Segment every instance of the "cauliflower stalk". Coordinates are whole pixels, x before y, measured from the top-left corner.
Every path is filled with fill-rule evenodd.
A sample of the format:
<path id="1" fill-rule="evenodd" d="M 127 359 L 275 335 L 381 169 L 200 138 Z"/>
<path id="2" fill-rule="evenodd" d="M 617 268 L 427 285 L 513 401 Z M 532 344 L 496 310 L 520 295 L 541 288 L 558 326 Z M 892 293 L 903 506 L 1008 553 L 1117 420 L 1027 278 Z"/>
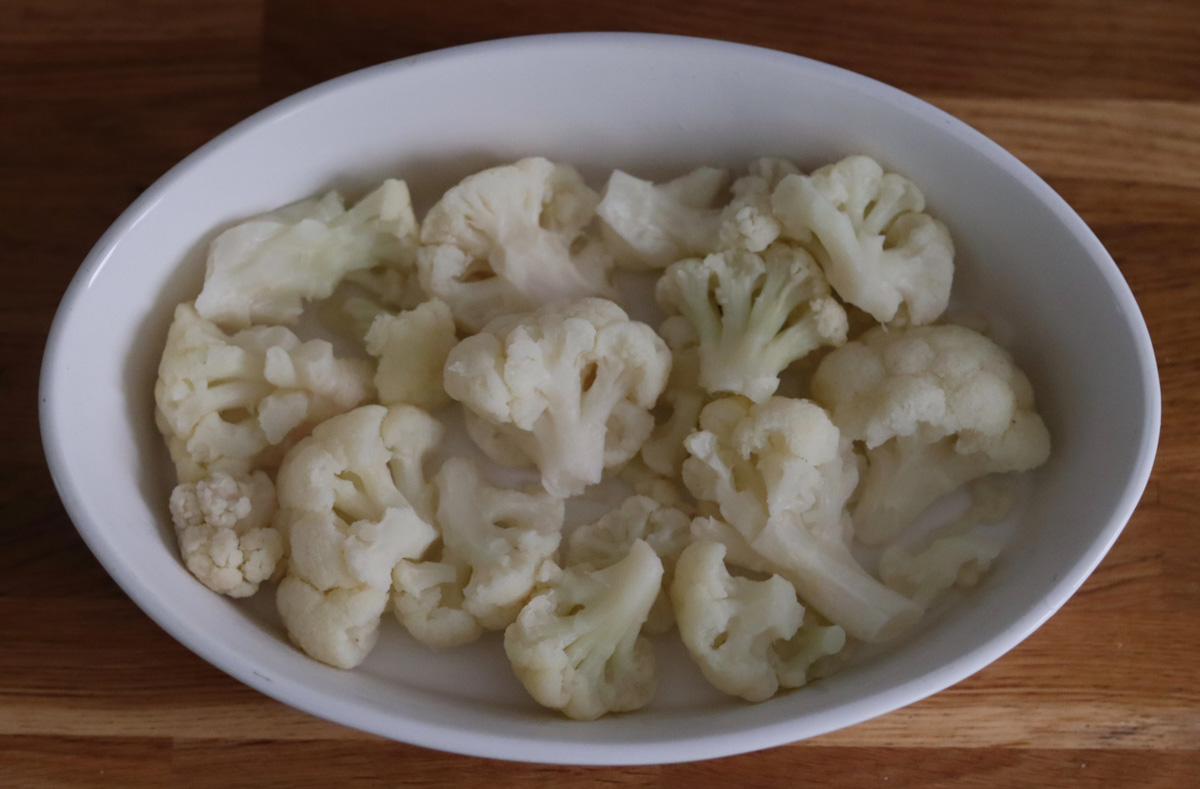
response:
<path id="1" fill-rule="evenodd" d="M 655 295 L 664 309 L 684 315 L 694 327 L 699 339 L 700 384 L 709 392 L 739 393 L 761 403 L 778 388 L 780 370 L 822 345 L 840 345 L 846 341 L 847 319 L 845 311 L 832 296 L 820 269 L 806 251 L 789 244 L 775 244 L 761 255 L 745 251 L 728 251 L 697 259 L 686 259 L 671 265 L 659 281 Z"/>
<path id="2" fill-rule="evenodd" d="M 518 449 L 538 465 L 546 491 L 561 498 L 580 493 L 586 486 L 600 481 L 604 469 L 625 462 L 636 454 L 654 426 L 649 411 L 666 384 L 671 362 L 670 351 L 649 326 L 632 321 L 618 305 L 602 299 L 587 299 L 550 305 L 531 314 L 500 319 L 488 325 L 483 332 L 463 340 L 451 351 L 444 370 L 446 393 L 506 432 Z"/>
<path id="3" fill-rule="evenodd" d="M 863 443 L 867 464 L 852 512 L 859 539 L 873 545 L 886 543 L 940 497 L 983 475 L 1032 469 L 1047 461 L 1050 449 L 1049 433 L 1034 408 L 1032 386 L 1005 350 L 978 333 L 963 327 L 946 325 L 887 331 L 877 327 L 823 359 L 812 381 L 813 397 L 830 408 L 832 419 L 848 437 Z"/>
<path id="4" fill-rule="evenodd" d="M 288 571 L 277 591 L 277 604 L 290 637 L 311 656 L 336 667 L 349 668 L 360 664 L 376 641 L 379 621 L 388 602 L 394 568 L 403 559 L 420 559 L 438 536 L 429 519 L 430 500 L 422 472 L 423 459 L 441 440 L 441 425 L 415 407 L 367 405 L 324 422 L 287 454 L 278 474 L 278 498 L 290 548 Z"/>
<path id="5" fill-rule="evenodd" d="M 446 301 L 460 326 L 475 333 L 491 320 L 504 315 L 532 310 L 547 303 L 610 292 L 607 276 L 612 261 L 601 244 L 584 233 L 594 216 L 598 198 L 572 167 L 539 158 L 530 158 L 473 174 L 448 191 L 427 214 L 422 226 L 418 266 L 424 290 Z"/>
<path id="6" fill-rule="evenodd" d="M 283 537 L 269 524 L 276 507 L 274 486 L 265 472 L 257 471 L 246 477 L 236 478 L 219 472 L 207 479 L 178 485 L 171 494 L 169 505 L 183 560 L 189 571 L 210 589 L 234 597 L 245 597 L 255 594 L 261 583 L 272 578 L 283 555 Z"/>
<path id="7" fill-rule="evenodd" d="M 160 364 L 155 390 L 158 424 L 166 439 L 181 482 L 197 482 L 219 472 L 244 478 L 253 468 L 275 466 L 286 449 L 318 422 L 356 406 L 372 395 L 370 364 L 363 360 L 334 358 L 331 344 L 321 340 L 302 342 L 286 327 L 254 327 L 229 336 L 186 304 L 178 305 Z"/>
<path id="8" fill-rule="evenodd" d="M 650 642 L 639 633 L 661 588 L 663 569 L 661 559 L 645 541 L 636 539 L 623 559 L 602 570 L 568 569 L 529 601 L 505 633 L 504 647 L 516 675 L 539 704 L 559 710 L 574 719 L 593 720 L 609 712 L 631 711 L 649 704 L 657 687 L 654 657 Z"/>
<path id="9" fill-rule="evenodd" d="M 684 482 L 698 499 L 716 503 L 722 517 L 755 552 L 767 560 L 766 567 L 791 582 L 804 600 L 852 636 L 867 641 L 884 641 L 907 629 L 920 615 L 919 607 L 871 577 L 855 560 L 848 545 L 851 535 L 845 504 L 857 484 L 858 475 L 849 440 L 843 439 L 823 409 L 809 401 L 772 398 L 758 405 L 742 398 L 724 398 L 707 405 L 701 415 L 700 430 L 685 441 L 691 456 L 683 466 Z"/>
<path id="10" fill-rule="evenodd" d="M 299 319 L 306 300 L 327 298 L 342 279 L 353 272 L 373 271 L 380 280 L 379 290 L 388 290 L 384 282 L 395 282 L 397 302 L 402 304 L 412 288 L 408 283 L 414 264 L 416 224 L 407 187 L 402 181 L 389 180 L 348 211 L 336 191 L 244 222 L 220 234 L 210 246 L 204 286 L 195 306 L 201 316 L 227 328 L 242 329 L 256 323 L 293 324 Z M 369 286 L 376 280 L 363 278 L 359 281 Z"/>
<path id="11" fill-rule="evenodd" d="M 792 173 L 781 180 L 771 199 L 775 216 L 780 220 L 786 237 L 805 243 L 824 270 L 830 284 L 845 301 L 865 310 L 881 323 L 921 325 L 933 322 L 947 307 L 953 276 L 953 243 L 944 225 L 923 212 L 926 200 L 914 183 L 894 173 L 885 173 L 879 164 L 867 156 L 852 156 L 813 172 L 810 177 Z"/>

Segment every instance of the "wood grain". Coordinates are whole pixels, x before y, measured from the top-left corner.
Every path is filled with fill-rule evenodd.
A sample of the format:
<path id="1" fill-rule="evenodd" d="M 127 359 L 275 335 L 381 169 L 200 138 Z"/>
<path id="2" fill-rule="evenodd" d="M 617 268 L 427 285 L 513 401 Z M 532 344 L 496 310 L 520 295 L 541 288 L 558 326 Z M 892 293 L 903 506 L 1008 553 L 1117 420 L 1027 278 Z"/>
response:
<path id="1" fill-rule="evenodd" d="M 606 0 L 468 0 L 453 5 L 391 0 L 219 0 L 194 5 L 168 0 L 8 0 L 0 5 L 0 387 L 0 735 L 0 787 L 137 787 L 239 785 L 303 787 L 423 785 L 493 786 L 789 786 L 800 782 L 843 787 L 1194 787 L 1200 782 L 1200 376 L 1200 232 L 1200 3 L 1175 1 L 1005 0 L 984 5 L 874 0 L 803 3 L 656 0 L 635 4 Z M 1157 465 L 1141 505 L 1110 555 L 1065 608 L 1017 649 L 979 674 L 925 701 L 853 728 L 772 751 L 689 765 L 585 769 L 532 766 L 458 757 L 380 740 L 294 711 L 236 683 L 171 640 L 127 599 L 88 552 L 61 508 L 44 463 L 36 424 L 37 376 L 44 339 L 58 299 L 88 249 L 128 202 L 177 160 L 243 116 L 288 93 L 364 65 L 444 46 L 525 33 L 602 29 L 697 34 L 771 46 L 848 67 L 921 95 L 994 138 L 1035 169 L 1081 213 L 1113 255 L 1147 315 L 1162 378 L 1164 425 Z"/>

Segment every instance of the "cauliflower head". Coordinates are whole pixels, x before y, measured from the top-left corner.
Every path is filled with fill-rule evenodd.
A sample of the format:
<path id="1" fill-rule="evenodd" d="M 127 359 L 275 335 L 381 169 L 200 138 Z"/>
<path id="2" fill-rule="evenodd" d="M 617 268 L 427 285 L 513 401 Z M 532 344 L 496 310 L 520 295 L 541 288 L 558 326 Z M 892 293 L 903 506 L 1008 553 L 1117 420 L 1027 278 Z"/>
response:
<path id="1" fill-rule="evenodd" d="M 658 281 L 656 296 L 664 310 L 684 315 L 698 333 L 699 383 L 708 392 L 738 393 L 760 402 L 771 396 L 779 385 L 779 373 L 794 361 L 823 345 L 844 344 L 848 327 L 846 312 L 831 294 L 823 273 L 807 252 L 794 245 L 782 243 L 771 245 L 762 255 L 747 251 L 728 251 L 673 263 Z"/>
<path id="2" fill-rule="evenodd" d="M 601 219 L 605 242 L 617 252 L 617 262 L 624 267 L 635 269 L 661 269 L 685 256 L 705 253 L 715 248 L 718 242 L 722 209 L 717 205 L 729 176 L 725 171 L 703 166 L 669 182 L 655 184 L 615 169 L 611 175 L 596 211 Z"/>
<path id="3" fill-rule="evenodd" d="M 701 413 L 700 430 L 685 441 L 690 455 L 683 468 L 684 482 L 697 499 L 717 504 L 721 516 L 752 550 L 768 561 L 765 567 L 790 581 L 805 601 L 852 636 L 867 641 L 887 640 L 915 622 L 921 609 L 869 575 L 855 560 L 849 548 L 850 522 L 844 506 L 857 485 L 858 471 L 849 440 L 843 438 L 824 410 L 810 401 L 772 398 L 758 405 L 736 396 L 712 402 Z"/>
<path id="4" fill-rule="evenodd" d="M 815 399 L 830 406 L 832 419 L 847 436 L 864 444 L 867 464 L 852 514 L 859 539 L 869 544 L 885 544 L 935 500 L 966 483 L 988 474 L 1029 470 L 1046 462 L 1050 449 L 1049 433 L 1034 407 L 1033 388 L 1007 352 L 981 334 L 961 326 L 943 325 L 886 331 L 879 327 L 825 357 L 811 381 Z"/>
<path id="5" fill-rule="evenodd" d="M 374 644 L 380 618 L 387 605 L 394 567 L 403 559 L 420 559 L 438 536 L 426 513 L 429 500 L 420 465 L 441 439 L 440 424 L 415 407 L 367 405 L 325 421 L 288 453 L 280 468 L 277 481 L 281 523 L 288 536 L 290 559 L 287 573 L 277 592 L 277 604 L 291 638 L 312 657 L 337 667 L 348 668 L 360 664 Z"/>
<path id="6" fill-rule="evenodd" d="M 427 214 L 422 227 L 418 266 L 423 289 L 448 303 L 459 325 L 473 333 L 498 316 L 532 310 L 546 303 L 608 293 L 611 289 L 607 279 L 612 260 L 599 242 L 590 240 L 584 231 L 594 217 L 598 198 L 572 167 L 539 158 L 530 158 L 473 174 L 447 192 Z"/>
<path id="7" fill-rule="evenodd" d="M 473 615 L 464 609 L 465 598 L 464 590 L 471 578 L 471 567 L 455 557 L 443 547 L 438 558 L 422 561 L 401 560 L 393 571 L 393 609 L 398 620 L 415 639 L 426 645 L 437 649 L 457 647 L 477 639 L 483 633 L 483 627 Z"/>
<path id="8" fill-rule="evenodd" d="M 600 481 L 604 469 L 624 462 L 636 454 L 654 426 L 650 411 L 666 384 L 672 360 L 665 343 L 647 325 L 632 321 L 618 305 L 602 299 L 589 299 L 549 305 L 531 314 L 500 318 L 458 344 L 447 358 L 444 381 L 447 394 L 504 431 L 520 451 L 538 465 L 546 491 L 562 499 L 581 492 L 586 486 Z"/>
<path id="9" fill-rule="evenodd" d="M 255 594 L 261 583 L 273 577 L 283 555 L 283 537 L 269 524 L 276 508 L 275 489 L 268 475 L 260 470 L 238 479 L 219 472 L 196 482 L 181 483 L 172 491 L 169 506 L 183 560 L 189 571 L 211 590 L 234 597 L 245 597 Z"/>
<path id="10" fill-rule="evenodd" d="M 662 504 L 650 497 L 638 495 L 627 499 L 618 507 L 592 523 L 578 526 L 571 532 L 567 542 L 566 562 L 568 566 L 587 565 L 596 569 L 603 569 L 624 558 L 635 540 L 644 540 L 653 548 L 663 564 L 663 585 L 644 627 L 647 634 L 656 635 L 669 631 L 675 621 L 668 592 L 677 558 L 690 541 L 690 517 L 680 510 Z"/>
<path id="11" fill-rule="evenodd" d="M 772 697 L 780 687 L 797 687 L 806 683 L 808 667 L 821 657 L 839 652 L 845 642 L 845 631 L 835 626 L 815 632 L 815 624 L 801 634 L 805 612 L 791 583 L 776 574 L 762 582 L 731 576 L 724 566 L 726 547 L 718 542 L 701 541 L 690 544 L 678 559 L 671 593 L 683 642 L 709 681 L 721 691 L 755 702 Z"/>
<path id="12" fill-rule="evenodd" d="M 398 314 L 384 313 L 375 317 L 365 335 L 366 350 L 379 361 L 374 381 L 382 405 L 405 403 L 427 410 L 432 410 L 448 405 L 451 401 L 443 386 L 443 369 L 450 350 L 458 343 L 454 321 L 448 306 L 441 300 L 431 299 L 410 310 Z"/>
<path id="13" fill-rule="evenodd" d="M 636 540 L 622 560 L 602 570 L 566 569 L 550 586 L 534 595 L 505 633 L 504 647 L 516 675 L 537 702 L 579 720 L 593 720 L 609 712 L 631 711 L 649 704 L 657 687 L 654 656 L 649 640 L 639 634 L 661 587 L 662 561 L 644 540 Z"/>
<path id="14" fill-rule="evenodd" d="M 276 465 L 285 450 L 317 423 L 354 407 L 373 394 L 370 364 L 364 360 L 335 358 L 330 343 L 320 340 L 301 341 L 286 327 L 253 327 L 230 336 L 198 314 L 190 304 L 178 305 L 159 367 L 155 390 L 157 424 L 166 438 L 181 482 L 197 482 L 219 472 L 242 478 L 253 468 Z"/>
<path id="15" fill-rule="evenodd" d="M 795 174 L 782 178 L 771 199 L 775 216 L 780 220 L 786 237 L 805 243 L 823 269 L 831 286 L 845 301 L 865 310 L 881 323 L 922 325 L 935 321 L 947 307 L 954 272 L 952 239 L 944 225 L 923 212 L 926 200 L 914 183 L 894 173 L 885 173 L 878 163 L 866 156 L 852 156 L 813 172 L 811 176 Z"/>
<path id="16" fill-rule="evenodd" d="M 488 630 L 500 630 L 512 623 L 532 592 L 539 570 L 545 562 L 553 558 L 560 542 L 565 509 L 563 501 L 544 492 L 529 493 L 492 486 L 481 478 L 473 462 L 464 458 L 451 458 L 444 463 L 436 478 L 438 498 L 437 517 L 441 530 L 445 553 L 469 569 L 469 580 L 462 589 L 462 609 Z"/>
<path id="17" fill-rule="evenodd" d="M 336 191 L 244 222 L 220 234 L 210 245 L 204 286 L 195 306 L 201 316 L 227 328 L 240 329 L 255 324 L 293 324 L 300 318 L 305 300 L 327 298 L 342 279 L 353 272 L 376 272 L 372 276 L 386 278 L 382 272 L 393 271 L 392 279 L 404 280 L 403 291 L 415 293 L 408 282 L 413 268 L 416 224 L 406 184 L 390 179 L 348 211 Z M 375 280 L 361 279 L 368 285 Z"/>
<path id="18" fill-rule="evenodd" d="M 774 215 L 771 203 L 772 193 L 782 179 L 788 175 L 800 173 L 798 168 L 788 160 L 768 157 L 755 160 L 750 164 L 748 173 L 735 181 L 732 186 L 733 199 L 722 211 L 718 249 L 743 249 L 753 252 L 761 252 L 778 239 L 783 227 Z"/>

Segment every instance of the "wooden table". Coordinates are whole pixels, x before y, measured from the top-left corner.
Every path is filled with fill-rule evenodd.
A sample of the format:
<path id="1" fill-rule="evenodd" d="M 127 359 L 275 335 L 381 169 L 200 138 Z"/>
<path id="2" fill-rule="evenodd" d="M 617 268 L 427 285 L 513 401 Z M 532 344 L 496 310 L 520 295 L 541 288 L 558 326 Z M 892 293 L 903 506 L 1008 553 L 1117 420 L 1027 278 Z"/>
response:
<path id="1" fill-rule="evenodd" d="M 133 787 L 244 785 L 311 787 L 454 783 L 461 786 L 774 786 L 797 785 L 917 787 L 1200 786 L 1200 163 L 1200 4 L 1186 0 L 1117 2 L 1011 0 L 974 4 L 850 0 L 841 3 L 689 0 L 416 3 L 411 0 L 3 0 L 0 4 L 0 620 L 0 787 Z M 36 421 L 37 378 L 43 342 L 59 297 L 93 241 L 135 196 L 176 161 L 239 118 L 299 88 L 372 63 L 455 44 L 515 34 L 589 29 L 643 30 L 728 38 L 808 55 L 873 76 L 928 99 L 983 131 L 1033 167 L 1078 210 L 1112 252 L 1148 317 L 1162 376 L 1164 427 L 1157 465 L 1141 506 L 1109 557 L 1067 606 L 1024 644 L 983 672 L 924 702 L 844 731 L 767 752 L 689 765 L 624 769 L 553 768 L 456 757 L 378 739 L 298 713 L 229 679 L 165 635 L 122 594 L 84 547 L 58 501 L 44 462 Z"/>

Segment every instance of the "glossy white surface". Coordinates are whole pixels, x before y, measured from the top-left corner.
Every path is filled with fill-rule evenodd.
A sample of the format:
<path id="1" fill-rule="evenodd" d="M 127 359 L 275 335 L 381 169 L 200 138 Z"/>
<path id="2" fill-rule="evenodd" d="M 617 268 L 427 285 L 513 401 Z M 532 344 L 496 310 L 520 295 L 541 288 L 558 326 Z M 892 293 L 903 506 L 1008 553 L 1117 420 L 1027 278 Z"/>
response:
<path id="1" fill-rule="evenodd" d="M 498 758 L 575 763 L 647 763 L 705 758 L 762 748 L 836 729 L 897 708 L 959 681 L 1009 650 L 1061 606 L 1110 548 L 1140 497 L 1152 463 L 1159 425 L 1159 393 L 1153 354 L 1142 316 L 1110 257 L 1080 219 L 1040 178 L 981 135 L 923 102 L 860 76 L 793 56 L 721 42 L 640 35 L 595 34 L 509 40 L 443 51 L 369 69 L 314 88 L 261 112 L 195 153 L 154 184 L 113 226 L 88 257 L 64 299 L 48 344 L 42 379 L 42 423 L 47 455 L 62 498 L 85 540 L 115 579 L 157 623 L 205 659 L 280 701 L 351 726 L 424 746 Z M 247 606 L 213 595 L 190 577 L 177 560 L 165 505 L 173 478 L 152 418 L 152 382 L 173 304 L 198 292 L 205 244 L 217 227 L 333 186 L 354 189 L 393 175 L 409 180 L 421 210 L 446 187 L 483 166 L 533 153 L 571 161 L 594 179 L 616 166 L 646 176 L 673 174 L 696 164 L 742 165 L 756 155 L 783 155 L 811 167 L 853 152 L 868 153 L 921 184 L 933 212 L 949 225 L 960 253 L 955 301 L 1000 317 L 1013 328 L 1010 347 L 1031 377 L 1055 442 L 1053 459 L 1036 476 L 1013 542 L 982 586 L 890 652 L 805 689 L 752 707 L 707 689 L 678 646 L 659 644 L 664 680 L 657 702 L 644 712 L 579 725 L 537 709 L 508 670 L 496 636 L 460 651 L 435 654 L 410 642 L 390 620 L 378 651 L 359 670 L 343 673 L 309 660 L 287 644 L 265 598 Z"/>

